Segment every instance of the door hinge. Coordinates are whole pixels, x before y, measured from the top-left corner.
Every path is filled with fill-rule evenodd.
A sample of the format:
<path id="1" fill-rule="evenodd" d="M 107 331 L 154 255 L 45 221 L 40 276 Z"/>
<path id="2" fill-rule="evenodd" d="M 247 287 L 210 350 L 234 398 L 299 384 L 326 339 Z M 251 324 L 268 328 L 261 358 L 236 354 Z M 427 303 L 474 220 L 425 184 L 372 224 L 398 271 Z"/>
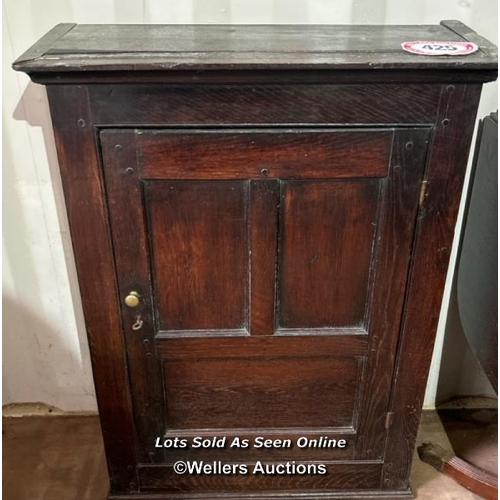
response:
<path id="1" fill-rule="evenodd" d="M 419 202 L 419 207 L 422 207 L 426 198 L 428 181 L 427 180 L 423 180 L 425 181 L 422 181 L 420 189 Z"/>
<path id="2" fill-rule="evenodd" d="M 393 412 L 387 412 L 386 414 L 385 425 L 385 429 L 389 429 L 392 425 L 393 419 Z"/>

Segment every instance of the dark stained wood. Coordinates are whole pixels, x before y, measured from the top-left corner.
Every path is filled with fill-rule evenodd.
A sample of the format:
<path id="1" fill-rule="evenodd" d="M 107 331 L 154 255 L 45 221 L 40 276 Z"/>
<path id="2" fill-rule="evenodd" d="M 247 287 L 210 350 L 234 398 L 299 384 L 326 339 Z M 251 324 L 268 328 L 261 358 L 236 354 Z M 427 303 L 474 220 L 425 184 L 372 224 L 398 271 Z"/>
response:
<path id="1" fill-rule="evenodd" d="M 419 458 L 447 476 L 455 480 L 456 482 L 474 493 L 487 500 L 496 500 L 498 497 L 498 477 L 473 465 L 445 450 L 441 446 L 431 443 L 425 443 L 418 447 Z"/>
<path id="2" fill-rule="evenodd" d="M 222 59 L 236 58 L 237 53 L 254 57 L 256 52 L 266 59 L 274 54 L 291 54 L 304 53 L 311 56 L 322 54 L 329 54 L 375 51 L 380 58 L 382 54 L 400 51 L 401 37 L 415 36 L 438 37 L 435 39 L 462 40 L 442 25 L 418 26 L 392 26 L 388 29 L 381 26 L 359 25 L 272 25 L 126 25 L 83 25 L 78 25 L 62 39 L 57 40 L 45 53 L 52 56 L 77 55 L 86 55 L 92 57 L 108 54 L 164 54 L 167 61 L 169 57 L 182 59 L 182 65 L 188 57 L 200 57 L 200 53 L 211 54 Z M 268 61 L 251 61 L 255 64 L 263 64 Z M 408 54 L 403 53 L 407 58 L 412 60 Z"/>
<path id="3" fill-rule="evenodd" d="M 417 229 L 412 256 L 412 267 L 406 298 L 407 302 L 398 355 L 398 367 L 393 384 L 391 410 L 393 414 L 392 424 L 387 437 L 383 478 L 383 486 L 388 489 L 404 488 L 408 483 L 416 436 L 429 368 L 431 361 L 440 308 L 462 187 L 481 88 L 477 85 L 458 85 L 444 88 L 428 161 L 426 174 L 427 188 L 418 216 Z"/>
<path id="4" fill-rule="evenodd" d="M 357 438 L 357 459 L 383 459 L 384 451 L 388 405 L 393 376 L 394 364 L 404 302 L 404 297 L 416 218 L 425 161 L 427 154 L 430 131 L 425 129 L 408 129 L 398 131 L 395 137 L 390 174 L 384 189 L 384 200 L 380 209 L 377 239 L 387 242 L 376 249 L 373 259 L 373 296 L 367 312 L 367 329 L 369 333 L 368 355 L 363 390 L 369 392 L 361 398 Z"/>
<path id="5" fill-rule="evenodd" d="M 275 307 L 277 252 L 279 185 L 277 180 L 250 181 L 250 232 L 249 236 L 250 242 L 250 335 L 270 335 L 274 333 L 275 327 Z"/>
<path id="6" fill-rule="evenodd" d="M 406 500 L 415 498 L 410 489 L 394 491 L 376 491 L 372 489 L 368 490 L 357 490 L 353 493 L 348 490 L 340 493 L 338 489 L 334 490 L 326 490 L 322 491 L 311 489 L 310 490 L 290 491 L 283 492 L 277 491 L 271 492 L 267 492 L 260 494 L 255 492 L 217 493 L 217 497 L 226 500 L 248 500 L 258 498 L 266 498 L 267 500 L 278 499 L 289 499 L 316 500 L 323 499 L 346 500 L 372 500 L 376 499 L 383 500 Z M 107 500 L 177 500 L 175 499 L 191 500 L 203 498 L 203 493 L 160 493 L 149 491 L 138 494 L 110 494 Z"/>
<path id="7" fill-rule="evenodd" d="M 365 314 L 372 249 L 376 223 L 380 184 L 377 179 L 359 181 L 331 182 L 285 182 L 282 188 L 282 212 L 280 262 L 279 306 L 278 327 L 289 328 L 364 327 Z"/>
<path id="8" fill-rule="evenodd" d="M 125 210 L 112 222 L 120 226 L 123 241 L 147 217 L 149 246 L 143 250 L 151 252 L 154 290 L 153 306 L 157 322 L 156 345 L 163 362 L 163 389 L 165 396 L 165 416 L 156 420 L 165 424 L 168 431 L 206 429 L 235 432 L 235 428 L 285 429 L 290 428 L 353 428 L 360 419 L 358 405 L 372 408 L 380 394 L 370 389 L 377 379 L 374 375 L 365 383 L 367 360 L 375 355 L 365 350 L 368 331 L 373 260 L 379 246 L 385 247 L 385 260 L 396 266 L 398 276 L 406 277 L 413 224 L 408 208 L 416 212 L 426 142 L 418 142 L 420 165 L 406 164 L 396 157 L 396 171 L 414 169 L 410 177 L 385 190 L 386 179 L 374 178 L 371 162 L 361 160 L 354 180 L 277 181 L 272 179 L 232 180 L 233 172 L 225 150 L 232 151 L 231 138 L 245 135 L 234 131 L 188 132 L 128 131 L 121 136 L 134 135 L 139 175 L 144 177 L 144 216 L 135 218 Z M 307 137 L 316 131 L 296 129 L 280 132 L 264 131 L 248 133 L 272 150 L 272 138 L 278 137 L 277 155 L 268 154 L 276 168 L 309 154 Z M 245 336 L 249 311 L 242 299 L 249 283 L 253 289 L 266 288 L 267 300 L 255 295 L 254 306 L 267 308 L 266 337 Z M 203 157 L 195 170 L 197 178 L 204 177 L 205 163 L 227 174 L 227 180 L 168 180 L 173 174 L 167 159 L 172 158 L 177 170 L 182 169 L 182 150 L 187 159 Z M 276 275 L 277 251 L 286 264 L 288 248 L 302 256 L 303 243 L 324 249 L 319 270 L 309 278 L 299 261 L 280 266 Z M 385 229 L 376 239 L 379 208 L 393 202 L 391 197 L 408 198 L 407 205 L 395 208 L 411 230 L 401 232 L 400 239 L 390 236 L 399 229 L 391 218 L 384 218 Z M 316 133 L 331 139 L 323 144 L 346 144 L 346 151 L 355 158 L 355 150 L 371 144 L 346 139 L 346 130 L 333 129 Z M 394 130 L 366 130 L 359 135 L 385 138 L 384 172 L 377 175 L 387 175 Z M 278 335 L 273 337 L 274 289 L 277 278 L 280 292 L 275 301 L 298 321 L 279 321 Z M 393 315 L 394 328 L 385 333 L 389 347 L 396 344 L 401 301 L 388 299 L 385 306 Z M 244 266 L 252 257 L 256 241 L 268 260 L 267 270 Z M 392 371 L 393 351 L 386 349 L 371 365 Z M 384 420 L 384 412 L 369 415 L 370 430 L 383 434 L 384 429 L 374 424 Z M 332 178 L 349 155 L 331 154 Z M 292 136 L 291 151 L 279 146 L 282 135 Z M 396 262 L 390 255 L 400 246 L 407 255 Z M 233 312 L 240 311 L 228 324 L 215 323 Z M 396 290 L 384 284 L 385 273 L 379 275 L 380 290 Z M 190 141 L 177 140 L 164 149 L 165 138 L 183 139 L 187 135 Z M 116 204 L 129 203 L 132 196 L 123 185 L 126 197 Z M 216 289 L 227 280 L 230 284 L 221 295 Z M 171 350 L 174 335 L 181 356 Z M 300 338 L 311 336 L 316 341 L 306 345 Z M 133 156 L 123 164 L 135 170 Z M 297 279 L 305 277 L 308 288 L 301 287 Z M 260 156 L 247 147 L 248 158 Z M 281 233 L 281 248 L 277 250 L 278 228 Z M 309 284 L 320 284 L 315 295 Z M 263 229 L 266 222 L 271 229 L 268 237 Z M 144 435 L 140 446 L 150 446 Z M 147 170 L 155 167 L 156 180 Z M 335 315 L 326 318 L 322 308 Z M 365 451 L 356 443 L 356 454 Z M 282 187 L 282 196 L 278 197 L 278 182 Z M 114 250 L 123 252 L 118 241 Z M 290 299 L 281 291 L 293 292 Z M 300 202 L 296 208 L 288 199 Z M 111 160 L 105 168 L 115 168 Z M 295 299 L 306 300 L 306 307 Z M 118 132 L 104 132 L 112 137 Z M 189 337 L 199 337 L 194 344 Z M 364 400 L 359 398 L 364 386 Z M 212 142 L 222 146 L 213 149 Z M 289 271 L 296 279 L 288 279 Z"/>
<path id="9" fill-rule="evenodd" d="M 426 77 L 434 71 L 433 78 L 447 79 L 450 71 L 455 71 L 454 79 L 473 78 L 475 72 L 481 72 L 480 79 L 494 79 L 497 69 L 495 55 L 479 51 L 464 58 L 415 56 L 402 50 L 401 43 L 412 40 L 463 40 L 465 36 L 443 26 L 348 26 L 278 25 L 266 26 L 244 25 L 222 26 L 218 25 L 194 26 L 173 25 L 169 26 L 149 25 L 77 25 L 50 47 L 44 47 L 43 55 L 33 60 L 22 57 L 14 63 L 14 68 L 31 74 L 33 78 L 42 81 L 52 74 L 60 78 L 75 78 L 75 73 L 80 73 L 80 80 L 97 81 L 104 72 L 109 82 L 117 71 L 114 81 L 127 79 L 123 72 L 130 72 L 145 82 L 150 74 L 163 76 L 166 82 L 170 75 L 185 72 L 184 80 L 202 81 L 206 73 L 222 77 L 217 72 L 251 71 L 263 74 L 274 71 L 275 81 L 285 81 L 292 70 L 305 74 L 311 70 L 327 72 L 331 82 L 348 72 L 351 82 L 356 79 L 373 82 L 375 77 L 399 70 L 397 81 L 404 81 L 407 74 L 413 82 Z M 285 76 L 279 74 L 280 69 L 286 71 Z"/>
<path id="10" fill-rule="evenodd" d="M 316 495 L 311 498 L 320 498 L 320 491 L 336 488 L 346 490 L 376 488 L 379 482 L 381 467 L 381 463 L 367 462 L 358 462 L 330 463 L 326 462 L 328 473 L 323 475 L 313 474 L 278 475 L 247 474 L 243 475 L 176 475 L 171 466 L 139 466 L 141 490 L 150 490 L 163 489 L 167 491 L 180 493 L 185 492 L 215 491 L 219 490 L 227 493 L 244 491 L 269 491 L 278 490 L 285 494 L 289 491 L 314 489 Z M 248 463 L 251 472 L 255 465 Z"/>
<path id="11" fill-rule="evenodd" d="M 136 169 L 131 168 L 136 162 L 136 152 L 134 136 L 128 132 L 116 131 L 104 131 L 100 137 L 102 146 L 104 171 L 118 282 L 119 295 L 122 302 L 122 325 L 129 362 L 130 383 L 134 404 L 134 413 L 137 436 L 137 459 L 142 462 L 161 463 L 164 459 L 163 450 L 153 449 L 143 443 L 149 443 L 151 436 L 161 435 L 164 429 L 163 422 L 163 393 L 159 384 L 152 384 L 151 381 L 161 377 L 161 365 L 154 355 L 154 331 L 150 269 L 147 248 L 147 236 L 143 220 L 142 191 Z M 140 307 L 130 308 L 123 304 L 125 298 L 132 290 L 141 294 Z M 134 225 L 134 233 L 127 232 L 124 220 Z M 143 322 L 141 329 L 134 330 L 134 325 L 138 320 Z"/>
<path id="12" fill-rule="evenodd" d="M 133 415 L 128 383 L 128 372 L 125 360 L 125 351 L 120 319 L 119 297 L 115 277 L 115 267 L 109 232 L 108 217 L 94 133 L 89 112 L 87 88 L 59 86 L 48 88 L 48 95 L 69 222 L 71 229 L 76 266 L 79 278 L 81 297 L 84 311 L 103 435 L 112 488 L 116 491 L 133 491 L 137 489 L 136 458 Z"/>
<path id="13" fill-rule="evenodd" d="M 472 42 L 477 44 L 481 52 L 490 57 L 494 58 L 498 58 L 498 48 L 492 43 L 461 22 L 456 20 L 442 20 L 440 24 L 459 36 L 464 40 Z"/>
<path id="14" fill-rule="evenodd" d="M 289 26 L 60 26 L 14 64 L 15 69 L 27 72 L 34 81 L 47 83 L 85 313 L 112 489 L 109 499 L 206 498 L 331 498 L 340 499 L 410 498 L 408 478 L 468 152 L 482 82 L 496 79 L 496 48 L 457 21 L 440 26 L 373 27 Z M 155 438 L 187 436 L 317 436 L 324 434 L 348 439 L 347 450 L 299 449 L 244 454 L 242 450 L 228 451 L 222 461 L 289 461 L 328 464 L 327 475 L 178 475 L 171 470 L 175 459 L 218 461 L 217 450 L 155 450 Z M 424 38 L 476 41 L 481 50 L 469 56 L 428 58 L 402 52 L 400 42 Z M 132 289 L 140 293 L 140 305 L 132 310 L 121 301 Z"/>
<path id="15" fill-rule="evenodd" d="M 163 330 L 229 330 L 248 329 L 248 257 L 247 212 L 248 182 L 156 181 L 145 183 L 145 203 L 148 214 L 150 246 L 153 256 L 153 273 L 159 328 Z"/>
<path id="16" fill-rule="evenodd" d="M 250 125 L 267 124 L 283 126 L 289 124 L 352 124 L 434 124 L 441 91 L 440 85 L 355 85 L 351 81 L 349 85 L 196 85 L 91 85 L 89 89 L 93 116 L 96 124 L 107 127 L 112 123 L 131 126 L 148 125 L 200 125 L 212 127 L 220 125 Z"/>
<path id="17" fill-rule="evenodd" d="M 137 134 L 138 159 L 142 177 L 150 179 L 164 178 L 175 179 L 220 179 L 269 177 L 282 179 L 303 178 L 383 177 L 387 175 L 393 131 L 377 131 L 357 132 L 333 130 L 329 132 L 301 130 L 294 129 L 281 131 L 227 131 L 180 132 L 172 131 L 142 131 Z"/>
<path id="18" fill-rule="evenodd" d="M 110 72 L 104 71 L 69 72 L 62 74 L 43 70 L 32 72 L 27 68 L 30 77 L 33 82 L 46 85 L 57 84 L 79 84 L 84 83 L 89 85 L 125 83 L 130 84 L 206 84 L 288 84 L 292 83 L 305 84 L 343 84 L 348 83 L 391 84 L 401 82 L 428 84 L 479 83 L 494 81 L 497 77 L 497 70 L 487 69 L 472 70 L 464 72 L 459 64 L 452 69 L 443 70 L 437 69 L 425 69 L 404 68 L 398 69 L 389 68 L 382 71 L 376 71 L 372 68 L 337 70 L 310 69 L 306 71 L 290 70 L 277 70 L 255 71 L 250 69 L 246 70 L 223 70 L 203 71 L 179 70 L 175 72 L 165 72 L 144 70 L 139 72 L 132 67 L 124 70 Z"/>
<path id="19" fill-rule="evenodd" d="M 310 428 L 329 426 L 304 411 L 316 411 L 315 401 L 322 400 L 321 416 L 325 410 L 326 394 L 335 394 L 337 405 L 326 409 L 328 415 L 345 419 L 329 425 L 351 426 L 359 420 L 365 432 L 356 445 L 356 454 L 381 458 L 383 448 L 387 405 L 405 281 L 427 144 L 427 130 L 411 130 L 405 134 L 398 132 L 389 183 L 372 178 L 364 179 L 337 181 L 280 181 L 283 187 L 282 216 L 283 246 L 279 253 L 285 258 L 287 244 L 297 252 L 304 243 L 325 249 L 324 267 L 303 282 L 322 285 L 316 295 L 292 281 L 287 283 L 286 271 L 279 269 L 279 286 L 307 302 L 307 306 L 288 305 L 281 293 L 277 302 L 295 313 L 303 323 L 293 324 L 283 323 L 281 347 L 276 341 L 264 343 L 257 339 L 228 337 L 210 347 L 206 339 L 188 343 L 186 338 L 177 339 L 182 358 L 173 358 L 168 332 L 158 332 L 158 351 L 165 360 L 166 419 L 170 429 L 197 428 L 231 429 L 231 422 L 237 421 L 239 426 L 264 427 L 267 420 L 270 429 L 289 426 L 302 426 L 301 414 Z M 350 383 L 349 401 L 333 390 L 307 383 L 305 373 L 315 362 L 293 347 L 301 336 L 316 334 L 324 327 L 321 347 L 323 356 L 329 341 L 338 356 L 337 338 L 346 327 L 357 328 L 362 337 L 372 325 L 369 370 L 363 368 L 366 361 L 343 360 L 330 356 L 324 359 L 325 367 L 317 371 L 329 374 L 331 380 L 340 378 L 343 384 Z M 255 181 L 253 185 L 264 184 L 250 198 L 251 207 L 268 202 L 271 228 L 276 225 L 275 196 L 266 190 L 270 182 L 276 187 L 276 181 Z M 372 270 L 375 266 L 374 255 L 383 262 L 378 276 L 374 321 L 370 316 Z M 338 314 L 349 314 L 353 306 L 358 313 L 348 320 L 340 318 L 321 323 L 314 323 L 321 317 L 321 306 Z M 288 387 L 281 373 L 299 375 L 309 390 L 298 386 L 298 393 Z M 293 400 L 294 406 L 293 416 L 287 424 L 272 421 L 274 413 L 285 419 Z M 287 202 L 287 189 L 303 204 L 294 211 Z M 359 387 L 364 387 L 365 395 L 361 403 L 367 414 L 360 415 L 357 406 Z M 169 212 L 178 213 L 199 200 L 193 197 Z M 338 286 L 332 286 L 342 273 L 343 259 L 351 265 Z M 289 266 L 299 278 L 308 275 L 296 262 Z M 271 256 L 277 250 L 274 232 L 268 243 Z M 287 243 L 288 232 L 294 228 L 300 228 L 296 238 Z M 272 358 L 268 346 L 278 346 L 280 358 Z M 341 367 L 348 362 L 357 367 L 356 371 Z M 274 359 L 280 368 L 269 374 Z M 254 421 L 250 409 L 263 410 L 264 414 L 256 413 Z M 341 370 L 342 375 L 331 375 L 328 369 Z M 139 162 L 144 161 L 145 153 L 139 148 Z M 379 211 L 383 216 L 379 231 L 377 222 Z M 335 298 L 327 296 L 333 289 L 339 291 Z M 390 286 L 384 281 L 389 275 L 394 279 Z M 316 242 L 315 237 L 328 238 L 327 242 Z M 345 344 L 349 353 L 349 342 L 357 337 L 351 336 Z M 209 335 L 214 333 L 207 329 L 198 334 Z M 199 134 L 200 142 L 204 144 L 205 135 Z M 330 131 L 333 137 L 344 131 Z M 259 242 L 266 249 L 264 235 Z M 180 141 L 178 148 L 185 149 L 186 145 Z M 166 245 L 158 245 L 157 254 Z M 364 278 L 356 281 L 357 272 Z M 342 259 L 334 258 L 338 250 Z M 279 409 L 272 413 L 273 403 Z M 266 356 L 264 364 L 258 356 Z M 384 347 L 378 348 L 381 337 Z M 263 384 L 256 383 L 262 375 Z M 344 241 L 352 246 L 343 248 Z M 192 181 L 177 181 L 189 185 Z M 227 334 L 237 336 L 237 330 Z M 269 278 L 273 284 L 274 271 Z M 313 399 L 305 398 L 306 391 Z M 257 274 L 257 281 L 265 276 Z M 253 376 L 248 380 L 248 369 Z M 162 233 L 171 233 L 167 227 Z M 394 326 L 387 329 L 387 322 Z"/>
<path id="20" fill-rule="evenodd" d="M 48 33 L 38 40 L 36 44 L 31 47 L 16 60 L 15 65 L 27 63 L 41 57 L 49 51 L 52 46 L 54 46 L 57 41 L 75 27 L 78 26 L 74 23 L 61 23 L 52 28 Z"/>
<path id="21" fill-rule="evenodd" d="M 265 435 L 265 429 L 296 427 L 322 428 L 331 427 L 351 427 L 355 408 L 355 398 L 360 366 L 356 358 L 335 358 L 329 357 L 308 358 L 301 357 L 246 359 L 243 363 L 238 359 L 216 358 L 201 360 L 194 363 L 190 360 L 166 360 L 164 364 L 165 390 L 167 409 L 167 420 L 170 429 L 196 429 L 205 428 L 222 429 L 238 427 L 243 428 L 261 428 Z"/>
<path id="22" fill-rule="evenodd" d="M 199 337 L 185 338 L 180 337 L 174 338 L 169 334 L 157 335 L 157 350 L 160 356 L 168 359 L 201 358 L 223 357 L 248 359 L 258 357 L 272 356 L 277 357 L 297 356 L 311 357 L 325 355 L 336 356 L 355 356 L 367 354 L 367 333 L 360 329 L 355 329 L 349 334 L 349 329 L 338 329 L 335 335 L 314 335 L 310 334 L 306 336 L 302 335 L 290 336 L 280 335 L 237 338 L 228 337 L 208 338 Z"/>

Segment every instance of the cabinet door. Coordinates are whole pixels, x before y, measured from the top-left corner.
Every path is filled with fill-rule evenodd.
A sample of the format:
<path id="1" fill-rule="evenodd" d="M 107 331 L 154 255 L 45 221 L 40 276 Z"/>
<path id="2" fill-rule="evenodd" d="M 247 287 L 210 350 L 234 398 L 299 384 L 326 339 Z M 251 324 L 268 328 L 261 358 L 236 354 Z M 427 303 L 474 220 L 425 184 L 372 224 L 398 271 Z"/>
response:
<path id="1" fill-rule="evenodd" d="M 318 129 L 154 130 L 106 130 L 101 132 L 104 170 L 119 289 L 136 426 L 140 484 L 144 490 L 201 491 L 376 488 L 380 485 L 391 385 L 428 138 L 426 129 Z M 172 465 L 178 460 L 248 464 L 249 474 L 175 474 Z M 325 464 L 328 474 L 265 475 L 252 473 L 253 462 Z M 225 447 L 194 448 L 198 438 L 225 438 Z M 283 441 L 284 447 L 258 448 L 258 437 Z M 139 306 L 129 308 L 124 300 L 135 291 L 139 297 Z M 249 448 L 237 447 L 234 438 L 249 441 Z"/>

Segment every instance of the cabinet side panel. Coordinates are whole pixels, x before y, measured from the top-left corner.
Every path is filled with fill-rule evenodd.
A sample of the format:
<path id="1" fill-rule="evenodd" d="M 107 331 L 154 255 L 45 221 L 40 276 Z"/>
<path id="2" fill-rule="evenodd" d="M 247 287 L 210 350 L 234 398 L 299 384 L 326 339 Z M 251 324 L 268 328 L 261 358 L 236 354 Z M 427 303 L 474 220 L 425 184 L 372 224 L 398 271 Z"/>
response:
<path id="1" fill-rule="evenodd" d="M 481 89 L 481 85 L 451 85 L 443 88 L 440 106 L 434 132 L 426 173 L 427 192 L 419 211 L 405 315 L 392 394 L 393 423 L 388 433 L 383 476 L 383 487 L 389 489 L 406 489 L 408 483 L 412 459 L 428 373 L 432 354 L 456 220 L 462 187 Z"/>
<path id="2" fill-rule="evenodd" d="M 363 403 L 359 415 L 357 450 L 356 459 L 382 459 L 385 446 L 385 436 L 386 414 L 390 398 L 393 372 L 400 330 L 406 285 L 407 281 L 421 185 L 427 152 L 430 133 L 428 129 L 403 129 L 396 132 L 393 150 L 390 175 L 387 180 L 379 217 L 379 230 L 376 238 L 387 243 L 378 247 L 373 258 L 373 276 L 372 295 L 367 313 L 367 330 L 369 334 L 369 349 L 370 355 L 367 360 L 362 399 Z"/>
<path id="3" fill-rule="evenodd" d="M 68 216 L 69 220 L 91 355 L 102 429 L 113 491 L 128 491 L 136 489 L 136 459 L 134 447 L 134 431 L 124 346 L 119 315 L 118 299 L 112 248 L 109 233 L 108 220 L 92 118 L 89 111 L 87 89 L 83 86 L 49 86 L 47 90 L 49 99 Z"/>

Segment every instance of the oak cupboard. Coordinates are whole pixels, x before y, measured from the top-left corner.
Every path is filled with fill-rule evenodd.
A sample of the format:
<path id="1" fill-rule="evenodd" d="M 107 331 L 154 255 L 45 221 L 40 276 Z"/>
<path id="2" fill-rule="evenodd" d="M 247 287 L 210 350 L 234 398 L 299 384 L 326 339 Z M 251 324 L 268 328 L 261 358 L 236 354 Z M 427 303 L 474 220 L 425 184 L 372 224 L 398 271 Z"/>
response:
<path id="1" fill-rule="evenodd" d="M 457 21 L 447 21 L 438 26 L 248 26 L 58 25 L 13 64 L 47 87 L 85 315 L 111 484 L 110 499 L 209 498 L 408 498 L 410 468 L 467 159 L 482 83 L 496 79 L 496 47 Z M 423 56 L 402 51 L 403 41 L 475 42 L 480 50 L 465 56 Z M 207 465 L 204 472 L 178 470 L 178 462 Z"/>

